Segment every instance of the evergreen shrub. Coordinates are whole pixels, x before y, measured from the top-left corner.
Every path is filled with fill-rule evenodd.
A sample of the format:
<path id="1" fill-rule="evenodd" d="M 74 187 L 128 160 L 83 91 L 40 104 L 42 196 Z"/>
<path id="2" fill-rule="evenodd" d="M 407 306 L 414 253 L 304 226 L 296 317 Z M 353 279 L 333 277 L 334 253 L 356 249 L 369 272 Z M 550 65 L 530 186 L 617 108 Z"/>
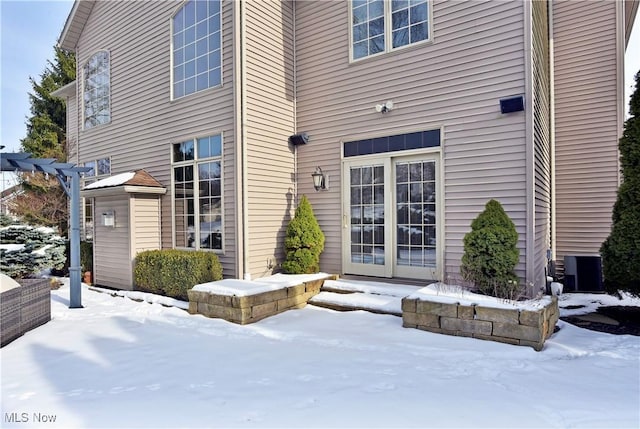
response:
<path id="1" fill-rule="evenodd" d="M 0 267 L 4 273 L 13 278 L 22 278 L 31 277 L 38 274 L 44 270 L 62 268 L 66 262 L 65 249 L 65 240 L 56 234 L 53 229 L 44 227 L 37 227 L 22 225 L 14 225 L 0 228 L 0 243 L 4 245 L 16 245 L 0 249 Z"/>
<path id="2" fill-rule="evenodd" d="M 285 246 L 286 258 L 282 265 L 283 270 L 287 273 L 294 274 L 307 274 L 319 272 L 320 266 L 320 255 L 324 249 L 325 237 L 318 223 L 313 211 L 312 207 L 307 198 L 303 195 L 297 208 L 294 217 L 290 222 L 287 228 L 285 240 Z"/>
<path id="3" fill-rule="evenodd" d="M 640 71 L 635 75 L 636 87 L 630 101 L 629 111 L 631 115 L 625 123 L 623 134 L 618 143 L 623 181 L 617 192 L 617 198 L 613 208 L 611 233 L 602 245 L 600 250 L 602 258 L 604 282 L 606 291 L 615 295 L 619 291 L 625 291 L 632 295 L 640 296 Z"/>
<path id="4" fill-rule="evenodd" d="M 193 251 L 170 249 L 166 250 L 152 250 L 139 253 L 136 257 L 134 271 L 134 278 L 135 284 L 138 289 L 182 300 L 188 300 L 187 291 L 197 284 L 218 280 L 222 279 L 222 267 L 216 254 L 204 251 Z"/>
<path id="5" fill-rule="evenodd" d="M 462 258 L 461 273 L 464 279 L 473 283 L 481 293 L 505 299 L 515 299 L 521 290 L 515 268 L 519 260 L 519 251 L 517 247 L 518 235 L 515 225 L 498 201 L 492 199 L 486 205 L 484 210 L 471 222 L 471 231 L 464 236 L 464 253 Z"/>
<path id="6" fill-rule="evenodd" d="M 81 269 L 82 273 L 88 271 L 93 272 L 93 243 L 90 241 L 80 241 L 80 255 Z"/>

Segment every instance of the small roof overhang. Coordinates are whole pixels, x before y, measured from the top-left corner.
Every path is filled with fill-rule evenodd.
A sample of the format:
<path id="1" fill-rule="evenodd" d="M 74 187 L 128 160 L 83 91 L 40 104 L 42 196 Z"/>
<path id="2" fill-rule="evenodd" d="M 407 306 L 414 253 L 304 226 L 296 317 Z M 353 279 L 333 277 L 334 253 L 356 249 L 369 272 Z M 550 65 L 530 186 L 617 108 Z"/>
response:
<path id="1" fill-rule="evenodd" d="M 111 195 L 128 194 L 155 194 L 162 195 L 166 193 L 166 188 L 154 178 L 144 170 L 136 170 L 138 171 L 122 173 L 99 180 L 85 187 L 81 192 L 81 196 L 86 197 L 95 197 Z"/>
<path id="2" fill-rule="evenodd" d="M 634 23 L 635 19 L 638 9 L 640 1 L 638 0 L 625 0 L 624 3 L 625 25 L 625 47 L 628 46 L 629 41 Z"/>
<path id="3" fill-rule="evenodd" d="M 75 97 L 76 95 L 76 81 L 73 81 L 51 92 L 50 94 L 55 97 L 64 98 L 68 98 Z"/>
<path id="4" fill-rule="evenodd" d="M 96 0 L 76 0 L 65 23 L 65 25 L 58 39 L 58 45 L 62 48 L 69 51 L 75 51 L 78 41 L 90 14 Z"/>

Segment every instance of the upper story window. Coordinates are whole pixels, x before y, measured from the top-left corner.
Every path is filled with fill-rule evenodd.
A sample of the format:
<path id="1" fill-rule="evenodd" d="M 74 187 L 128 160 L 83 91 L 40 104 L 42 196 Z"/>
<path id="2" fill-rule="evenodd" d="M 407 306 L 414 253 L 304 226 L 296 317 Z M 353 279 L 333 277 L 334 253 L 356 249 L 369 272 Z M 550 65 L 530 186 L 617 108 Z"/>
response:
<path id="1" fill-rule="evenodd" d="M 83 67 L 83 108 L 84 128 L 88 129 L 92 127 L 110 122 L 110 81 L 109 52 L 105 51 L 100 51 L 91 57 Z"/>
<path id="2" fill-rule="evenodd" d="M 91 170 L 84 173 L 84 177 L 106 176 L 111 174 L 111 161 L 109 157 L 89 161 L 84 163 L 82 166 L 91 168 Z"/>
<path id="3" fill-rule="evenodd" d="M 429 0 L 351 0 L 351 49 L 352 59 L 356 60 L 377 54 L 391 51 L 409 45 L 429 40 Z"/>
<path id="4" fill-rule="evenodd" d="M 220 0 L 193 0 L 185 3 L 172 19 L 172 93 L 174 99 L 221 84 L 221 7 Z"/>

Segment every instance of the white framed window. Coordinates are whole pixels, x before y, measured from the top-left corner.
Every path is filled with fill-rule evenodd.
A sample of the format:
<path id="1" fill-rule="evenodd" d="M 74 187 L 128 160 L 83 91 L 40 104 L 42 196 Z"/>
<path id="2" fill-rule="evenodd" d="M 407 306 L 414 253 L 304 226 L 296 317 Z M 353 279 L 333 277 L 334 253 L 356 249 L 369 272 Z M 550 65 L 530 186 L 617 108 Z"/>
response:
<path id="1" fill-rule="evenodd" d="M 351 0 L 350 9 L 350 37 L 351 45 L 350 54 L 353 61 L 394 50 L 418 43 L 431 40 L 430 16 L 431 12 L 431 5 L 429 0 Z"/>
<path id="2" fill-rule="evenodd" d="M 83 173 L 83 177 L 92 177 L 107 176 L 111 175 L 111 161 L 110 157 L 106 157 L 100 159 L 88 161 L 83 163 L 83 167 L 88 167 L 92 169 Z M 88 182 L 84 184 L 89 184 Z"/>
<path id="3" fill-rule="evenodd" d="M 182 248 L 206 249 L 223 251 L 224 233 L 222 198 L 222 134 L 217 134 L 208 137 L 196 138 L 172 144 L 172 158 L 174 243 L 175 247 Z"/>
<path id="4" fill-rule="evenodd" d="M 172 98 L 176 99 L 203 90 L 221 85 L 222 79 L 222 54 L 221 45 L 222 39 L 221 0 L 192 0 L 185 2 L 172 18 L 171 62 L 172 90 Z"/>
<path id="5" fill-rule="evenodd" d="M 110 122 L 110 63 L 108 51 L 100 51 L 92 56 L 85 64 L 83 68 L 83 121 L 84 129 L 89 129 L 99 125 L 105 124 Z"/>

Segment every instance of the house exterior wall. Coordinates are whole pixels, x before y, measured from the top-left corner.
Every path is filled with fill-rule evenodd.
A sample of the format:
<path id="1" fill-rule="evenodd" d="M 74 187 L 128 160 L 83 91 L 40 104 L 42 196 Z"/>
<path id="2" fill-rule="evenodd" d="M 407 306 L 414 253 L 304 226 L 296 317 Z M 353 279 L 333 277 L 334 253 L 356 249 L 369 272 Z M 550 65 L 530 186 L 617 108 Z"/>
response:
<path id="1" fill-rule="evenodd" d="M 101 245 L 94 245 L 94 271 L 93 276 L 95 284 L 115 288 L 129 290 L 133 290 L 132 257 L 130 246 L 130 220 L 129 201 L 127 196 L 117 195 L 111 195 L 95 199 L 96 203 L 95 208 L 96 217 L 94 231 L 94 242 Z M 101 214 L 112 210 L 115 214 L 115 227 L 102 226 Z"/>
<path id="2" fill-rule="evenodd" d="M 66 100 L 66 120 L 67 128 L 66 132 L 68 157 L 67 161 L 78 165 L 78 111 L 77 84 L 76 86 L 76 92 Z"/>
<path id="3" fill-rule="evenodd" d="M 161 229 L 160 225 L 161 213 L 160 199 L 158 195 L 151 195 L 133 194 L 129 200 L 130 215 L 132 220 L 131 225 L 131 253 L 134 259 L 139 252 L 147 250 L 155 250 L 161 248 Z"/>
<path id="4" fill-rule="evenodd" d="M 526 204 L 525 117 L 523 112 L 501 115 L 499 99 L 525 93 L 524 26 L 525 16 L 523 2 L 455 2 L 433 1 L 432 8 L 433 41 L 353 63 L 349 62 L 349 2 L 304 2 L 295 3 L 298 130 L 307 132 L 312 140 L 298 152 L 298 193 L 309 197 L 327 239 L 320 269 L 330 272 L 341 272 L 341 243 L 343 238 L 341 195 L 341 142 L 404 133 L 419 130 L 442 129 L 442 175 L 444 194 L 444 279 L 459 279 L 459 265 L 463 250 L 462 238 L 470 229 L 471 222 L 492 198 L 499 200 L 514 221 L 519 235 L 520 262 L 517 268 L 520 277 L 525 276 Z M 325 192 L 314 192 L 310 176 L 317 164 L 330 176 L 330 189 Z M 375 112 L 374 106 L 387 100 L 394 101 L 394 110 L 384 115 Z"/>
<path id="5" fill-rule="evenodd" d="M 248 245 L 248 267 L 244 267 L 254 278 L 272 274 L 274 268 L 284 261 L 284 238 L 287 225 L 295 208 L 295 183 L 294 179 L 295 167 L 294 149 L 288 145 L 288 139 L 295 131 L 294 47 L 293 42 L 293 1 L 248 1 L 244 7 L 244 15 L 246 36 L 245 55 L 245 87 L 246 122 L 245 137 L 246 141 Z"/>
<path id="6" fill-rule="evenodd" d="M 533 1 L 532 6 L 532 74 L 533 116 L 534 170 L 534 226 L 535 230 L 534 243 L 533 273 L 528 277 L 538 286 L 545 285 L 547 271 L 546 262 L 547 250 L 551 248 L 551 210 L 552 200 L 551 157 L 551 133 L 550 92 L 549 3 L 545 1 Z"/>
<path id="7" fill-rule="evenodd" d="M 554 42 L 555 107 L 556 211 L 557 238 L 556 257 L 561 266 L 565 255 L 597 255 L 601 244 L 609 234 L 611 225 L 611 213 L 619 183 L 619 169 L 617 143 L 622 129 L 622 105 L 620 83 L 622 71 L 621 59 L 623 42 L 619 39 L 623 36 L 620 25 L 622 2 L 596 1 L 553 1 Z"/>
<path id="8" fill-rule="evenodd" d="M 78 93 L 82 95 L 82 69 L 87 60 L 99 50 L 109 50 L 110 57 L 111 122 L 86 130 L 82 129 L 82 110 L 78 108 L 77 119 L 79 125 L 79 162 L 111 156 L 111 174 L 144 169 L 169 190 L 161 199 L 162 248 L 173 248 L 172 205 L 171 144 L 219 133 L 223 133 L 223 157 L 224 253 L 219 255 L 226 276 L 236 277 L 235 204 L 236 187 L 234 179 L 235 169 L 234 130 L 232 1 L 223 2 L 222 14 L 223 66 L 223 85 L 171 101 L 170 26 L 171 17 L 182 3 L 178 1 L 153 2 L 149 1 L 105 1 L 96 2 L 81 34 L 76 48 L 78 68 Z"/>

